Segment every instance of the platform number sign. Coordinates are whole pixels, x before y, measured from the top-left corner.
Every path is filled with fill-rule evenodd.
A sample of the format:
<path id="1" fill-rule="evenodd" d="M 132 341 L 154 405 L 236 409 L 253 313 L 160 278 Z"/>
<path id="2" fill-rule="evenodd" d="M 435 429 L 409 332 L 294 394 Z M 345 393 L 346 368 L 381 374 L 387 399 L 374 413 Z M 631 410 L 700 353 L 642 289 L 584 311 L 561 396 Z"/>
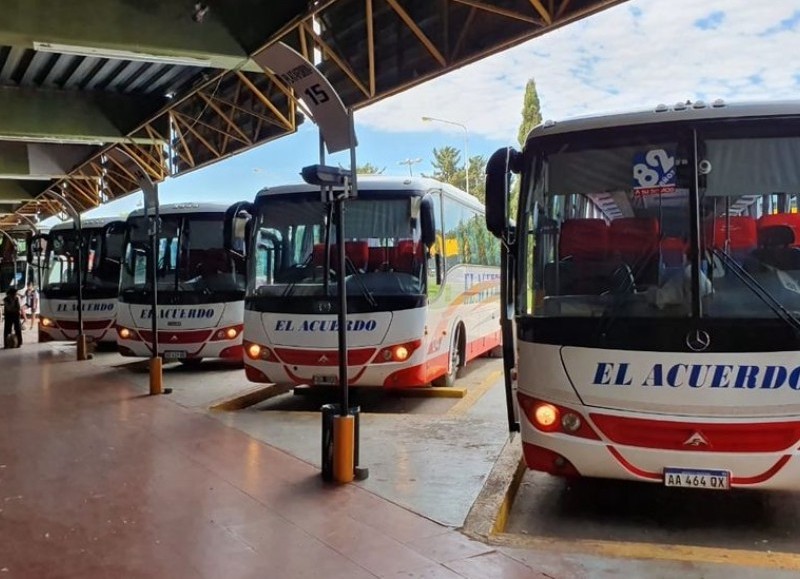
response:
<path id="1" fill-rule="evenodd" d="M 252 57 L 261 66 L 275 76 L 300 99 L 304 102 L 313 121 L 320 127 L 329 154 L 350 148 L 351 143 L 349 116 L 340 98 L 331 84 L 319 70 L 301 54 L 283 43 L 277 42 Z"/>
<path id="2" fill-rule="evenodd" d="M 676 191 L 676 177 L 675 154 L 663 148 L 658 148 L 635 154 L 633 161 L 633 189 L 636 196 L 656 195 Z"/>

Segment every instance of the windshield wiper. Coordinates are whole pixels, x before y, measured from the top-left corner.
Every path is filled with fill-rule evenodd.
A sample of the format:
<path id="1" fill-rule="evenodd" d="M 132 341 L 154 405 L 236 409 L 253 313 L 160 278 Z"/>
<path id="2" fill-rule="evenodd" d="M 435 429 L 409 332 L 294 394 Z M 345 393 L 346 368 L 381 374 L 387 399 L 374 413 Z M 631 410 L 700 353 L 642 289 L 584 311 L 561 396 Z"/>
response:
<path id="1" fill-rule="evenodd" d="M 377 302 L 374 297 L 372 293 L 366 286 L 360 278 L 360 274 L 352 262 L 349 257 L 345 257 L 345 261 L 346 265 L 351 269 L 356 280 L 363 294 L 370 306 L 377 309 Z"/>
<path id="2" fill-rule="evenodd" d="M 780 318 L 793 328 L 796 332 L 800 333 L 800 320 L 784 307 L 778 299 L 776 298 L 765 288 L 733 258 L 719 248 L 712 248 L 711 253 L 725 263 L 736 276 Z"/>
<path id="3" fill-rule="evenodd" d="M 292 295 L 296 286 L 302 278 L 298 278 L 288 284 L 282 293 L 282 297 L 288 297 Z M 300 266 L 304 269 L 308 267 L 311 263 L 313 259 L 313 254 L 312 252 Z"/>

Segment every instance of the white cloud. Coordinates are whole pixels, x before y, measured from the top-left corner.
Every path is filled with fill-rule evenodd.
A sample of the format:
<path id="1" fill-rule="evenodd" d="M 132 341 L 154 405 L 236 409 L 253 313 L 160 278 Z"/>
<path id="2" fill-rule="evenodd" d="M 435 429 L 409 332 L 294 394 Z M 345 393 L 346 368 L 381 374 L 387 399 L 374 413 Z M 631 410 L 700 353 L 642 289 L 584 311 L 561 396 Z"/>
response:
<path id="1" fill-rule="evenodd" d="M 641 109 L 684 100 L 723 98 L 729 100 L 796 98 L 800 82 L 800 24 L 765 35 L 798 12 L 796 0 L 770 0 L 755 4 L 750 0 L 631 0 L 615 7 L 478 62 L 359 111 L 358 122 L 378 130 L 393 132 L 460 130 L 437 123 L 423 124 L 421 117 L 426 115 L 468 124 L 470 133 L 510 142 L 516 139 L 525 82 L 531 77 L 535 78 L 544 117 L 553 119 L 612 110 Z M 711 20 L 717 23 L 714 29 L 703 29 L 695 24 L 709 18 L 714 13 L 722 13 Z"/>

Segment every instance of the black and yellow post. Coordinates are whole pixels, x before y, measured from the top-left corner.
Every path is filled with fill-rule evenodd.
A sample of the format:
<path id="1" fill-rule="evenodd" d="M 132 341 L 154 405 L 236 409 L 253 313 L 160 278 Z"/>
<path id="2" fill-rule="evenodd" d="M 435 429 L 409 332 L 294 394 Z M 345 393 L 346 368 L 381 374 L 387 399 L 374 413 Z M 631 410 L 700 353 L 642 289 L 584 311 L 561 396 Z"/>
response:
<path id="1" fill-rule="evenodd" d="M 159 345 L 158 336 L 158 290 L 157 286 L 158 274 L 159 224 L 159 205 L 157 187 L 143 172 L 140 181 L 144 197 L 145 214 L 150 216 L 150 229 L 151 269 L 150 273 L 151 277 L 152 297 L 151 306 L 152 310 L 151 321 L 152 343 L 152 354 L 149 367 L 149 395 L 158 395 L 163 393 L 163 381 L 162 360 L 158 354 Z"/>

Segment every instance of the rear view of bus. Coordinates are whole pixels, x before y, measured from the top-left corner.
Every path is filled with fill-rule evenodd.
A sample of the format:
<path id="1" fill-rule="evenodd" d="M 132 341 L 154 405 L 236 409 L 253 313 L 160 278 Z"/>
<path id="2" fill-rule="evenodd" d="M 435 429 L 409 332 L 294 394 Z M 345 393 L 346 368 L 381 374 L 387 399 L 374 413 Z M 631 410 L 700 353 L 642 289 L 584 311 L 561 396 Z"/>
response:
<path id="1" fill-rule="evenodd" d="M 160 226 L 157 250 L 158 352 L 166 361 L 198 362 L 203 358 L 242 359 L 242 329 L 245 282 L 245 265 L 243 257 L 224 248 L 222 231 L 227 205 L 188 203 L 162 206 L 160 210 Z M 153 267 L 149 231 L 150 220 L 141 209 L 129 215 L 126 225 L 125 250 L 119 290 L 118 344 L 121 355 L 147 357 L 152 354 L 152 309 Z"/>
<path id="2" fill-rule="evenodd" d="M 799 489 L 800 481 L 800 239 L 800 103 L 733 105 L 718 102 L 661 106 L 651 112 L 549 123 L 532 130 L 522 154 L 498 153 L 488 179 L 487 203 L 502 202 L 503 161 L 523 178 L 516 233 L 490 216 L 492 230 L 504 236 L 517 263 L 514 277 L 518 357 L 518 396 L 524 452 L 528 467 L 558 475 L 618 478 L 709 489 L 748 488 Z"/>
<path id="3" fill-rule="evenodd" d="M 78 314 L 78 245 L 82 242 L 80 276 L 83 317 L 83 333 L 89 341 L 114 343 L 116 339 L 115 327 L 123 236 L 123 222 L 116 218 L 82 219 L 80 238 L 72 221 L 54 226 L 44 238 L 46 242 L 43 258 L 44 269 L 40 294 L 40 314 L 38 337 L 40 342 L 76 339 L 79 333 Z"/>
<path id="4" fill-rule="evenodd" d="M 499 345 L 498 307 L 499 247 L 484 228 L 481 204 L 472 196 L 434 180 L 375 177 L 359 177 L 358 198 L 345 201 L 345 271 L 341 273 L 332 204 L 321 201 L 320 189 L 305 185 L 277 187 L 259 192 L 255 204 L 249 253 L 248 290 L 245 314 L 245 365 L 249 380 L 290 385 L 330 385 L 338 382 L 338 278 L 345 275 L 347 298 L 348 384 L 394 388 L 451 384 L 459 370 L 471 359 Z"/>

